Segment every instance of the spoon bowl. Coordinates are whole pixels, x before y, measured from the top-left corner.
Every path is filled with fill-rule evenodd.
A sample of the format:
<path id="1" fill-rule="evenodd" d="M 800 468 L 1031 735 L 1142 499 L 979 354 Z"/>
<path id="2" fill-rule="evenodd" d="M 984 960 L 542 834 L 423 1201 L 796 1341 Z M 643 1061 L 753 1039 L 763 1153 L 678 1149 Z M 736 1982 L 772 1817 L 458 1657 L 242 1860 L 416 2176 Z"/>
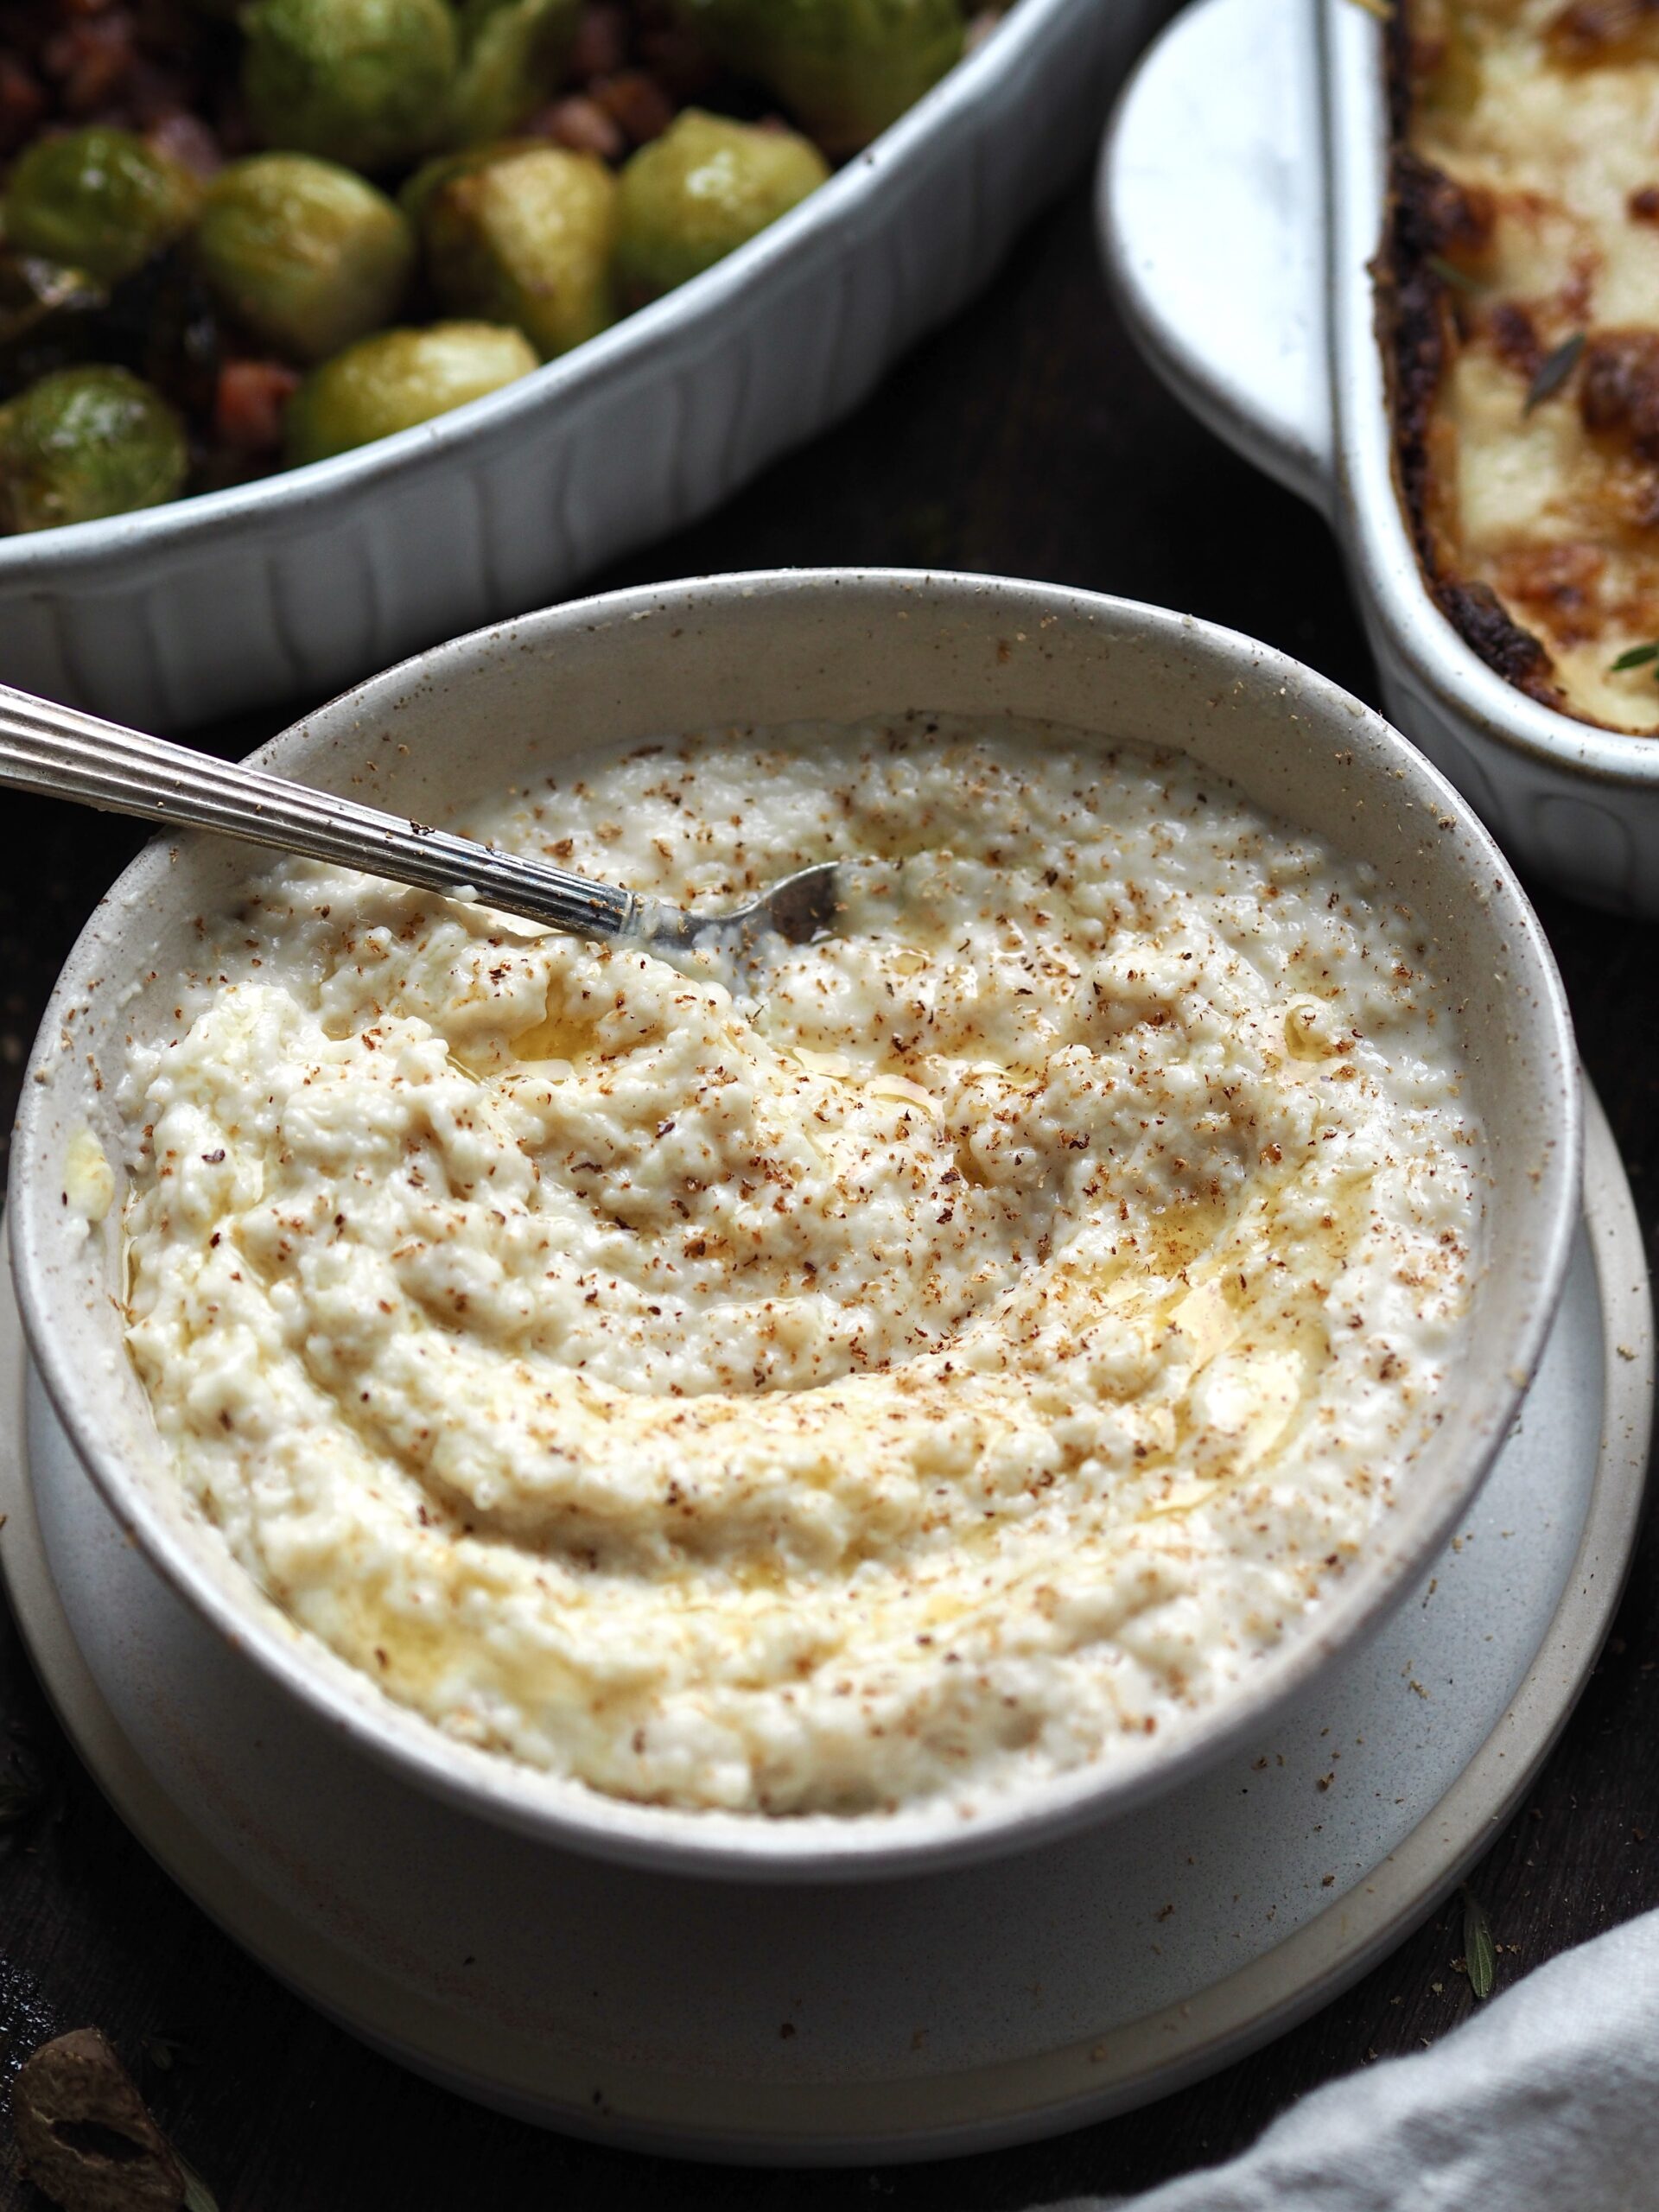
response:
<path id="1" fill-rule="evenodd" d="M 837 863 L 821 863 L 796 873 L 737 909 L 702 914 L 523 857 L 243 764 L 229 763 L 0 684 L 0 784 L 168 824 L 185 823 L 266 846 L 358 867 L 372 875 L 473 900 L 557 931 L 640 950 L 698 974 L 724 968 L 735 987 L 753 989 L 763 944 L 771 935 L 797 944 L 831 932 L 836 911 Z"/>

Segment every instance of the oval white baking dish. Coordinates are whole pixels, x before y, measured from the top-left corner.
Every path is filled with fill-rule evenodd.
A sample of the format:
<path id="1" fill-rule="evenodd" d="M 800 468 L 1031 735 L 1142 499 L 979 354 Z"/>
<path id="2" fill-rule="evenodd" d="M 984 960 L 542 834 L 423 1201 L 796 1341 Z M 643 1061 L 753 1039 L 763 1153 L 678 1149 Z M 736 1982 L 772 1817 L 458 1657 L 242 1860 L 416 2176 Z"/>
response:
<path id="1" fill-rule="evenodd" d="M 1109 273 L 1128 321 L 1154 367 L 1213 430 L 1320 509 L 1341 539 L 1390 715 L 1469 797 L 1517 862 L 1578 897 L 1622 911 L 1659 916 L 1659 741 L 1597 729 L 1536 703 L 1504 682 L 1471 652 L 1427 596 L 1395 491 L 1391 433 L 1369 264 L 1380 243 L 1384 208 L 1387 115 L 1382 26 L 1354 0 L 1198 0 L 1166 29 L 1136 68 L 1109 132 L 1098 175 L 1097 219 Z"/>
<path id="2" fill-rule="evenodd" d="M 1481 1263 L 1458 1387 L 1444 1396 L 1371 1546 L 1307 1625 L 1266 1658 L 1230 1698 L 1107 1770 L 1076 1771 L 986 1804 L 969 1821 L 951 1804 L 864 1819 L 766 1819 L 626 1804 L 454 1741 L 386 1697 L 261 1598 L 213 1531 L 186 1507 L 123 1342 L 119 1202 L 89 1239 L 61 1200 L 66 1148 L 90 1127 L 112 1161 L 124 1156 L 112 1083 L 130 1035 L 170 1018 L 175 985 L 196 940 L 192 918 L 227 898 L 250 871 L 242 849 L 201 836 L 150 845 L 95 912 L 63 973 L 31 1061 L 12 1159 L 9 1220 L 23 1326 L 60 1421 L 118 1521 L 204 1621 L 257 1666 L 301 1715 L 475 1815 L 569 1847 L 667 1869 L 774 1878 L 887 1874 L 1014 1847 L 1109 1818 L 1217 1758 L 1342 1651 L 1378 1627 L 1465 1510 L 1502 1442 L 1544 1339 L 1563 1281 L 1580 1192 L 1580 1104 L 1571 1031 L 1559 980 L 1535 916 L 1489 836 L 1444 779 L 1360 702 L 1272 649 L 1180 615 L 1047 586 L 897 572 L 809 571 L 726 577 L 581 601 L 443 645 L 337 700 L 262 749 L 266 766 L 434 822 L 582 747 L 658 739 L 678 729 L 928 710 L 1007 713 L 1174 747 L 1236 779 L 1257 801 L 1376 865 L 1384 895 L 1409 902 L 1459 1007 L 1470 1102 L 1487 1133 L 1488 1164 Z"/>
<path id="3" fill-rule="evenodd" d="M 0 541 L 0 660 L 8 681 L 145 728 L 178 728 L 270 700 L 323 695 L 422 645 L 555 597 L 583 573 L 707 512 L 776 456 L 854 408 L 899 354 L 964 301 L 1091 143 L 1116 78 L 1158 13 L 1157 0 L 1020 0 L 1003 26 L 870 148 L 760 237 L 692 283 L 506 390 L 373 446 L 256 483 L 114 519 Z"/>

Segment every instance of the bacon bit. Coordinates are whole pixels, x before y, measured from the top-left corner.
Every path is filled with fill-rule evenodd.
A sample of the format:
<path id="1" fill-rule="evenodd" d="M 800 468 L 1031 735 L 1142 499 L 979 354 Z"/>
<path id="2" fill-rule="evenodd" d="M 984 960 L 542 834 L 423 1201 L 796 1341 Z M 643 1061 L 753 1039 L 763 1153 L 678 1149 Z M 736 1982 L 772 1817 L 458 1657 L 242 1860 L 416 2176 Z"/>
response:
<path id="1" fill-rule="evenodd" d="M 300 379 L 296 372 L 278 362 L 246 360 L 228 362 L 219 371 L 215 401 L 215 429 L 220 440 L 238 451 L 251 454 L 265 454 L 281 447 L 284 410 Z"/>
<path id="2" fill-rule="evenodd" d="M 628 139 L 620 124 L 593 99 L 582 95 L 572 95 L 555 102 L 537 113 L 525 127 L 527 135 L 547 139 L 570 150 L 590 153 L 609 162 L 620 161 L 628 149 Z"/>
<path id="3" fill-rule="evenodd" d="M 212 178 L 223 164 L 223 154 L 214 133 L 199 117 L 180 109 L 161 116 L 145 134 L 150 146 L 201 179 Z"/>
<path id="4" fill-rule="evenodd" d="M 657 80 L 641 71 L 629 70 L 594 83 L 590 88 L 593 98 L 637 147 L 662 135 L 673 119 L 674 110 L 669 96 Z"/>
<path id="5" fill-rule="evenodd" d="M 1659 223 L 1659 185 L 1650 185 L 1633 190 L 1627 198 L 1627 212 L 1633 221 L 1643 223 Z"/>

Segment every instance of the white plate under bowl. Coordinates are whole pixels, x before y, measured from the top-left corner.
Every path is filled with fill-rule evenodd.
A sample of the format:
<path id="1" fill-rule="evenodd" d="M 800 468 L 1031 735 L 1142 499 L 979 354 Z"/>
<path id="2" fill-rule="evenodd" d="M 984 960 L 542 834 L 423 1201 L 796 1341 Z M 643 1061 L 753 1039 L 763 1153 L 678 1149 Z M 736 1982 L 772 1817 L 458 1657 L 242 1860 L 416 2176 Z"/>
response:
<path id="1" fill-rule="evenodd" d="M 20 1627 L 67 1731 L 116 1808 L 161 1863 L 231 1935 L 312 2002 L 378 2047 L 444 2085 L 524 2118 L 612 2143 L 703 2158 L 794 2164 L 945 2156 L 1056 2133 L 1161 2096 L 1263 2043 L 1347 1986 L 1429 1912 L 1491 1841 L 1547 1753 L 1586 1679 L 1615 1609 L 1638 1523 L 1653 1412 L 1653 1323 L 1642 1238 L 1615 1144 L 1591 1098 L 1583 1227 L 1549 1344 L 1514 1432 L 1460 1534 L 1415 1598 L 1243 1755 L 1113 1826 L 967 1869 L 883 1882 L 760 1888 L 611 1866 L 470 1822 L 381 1769 L 303 1738 L 260 1675 L 228 1674 L 219 1648 L 122 1535 L 67 1448 L 38 1382 L 26 1375 L 8 1270 L 0 1274 L 0 1560 Z"/>

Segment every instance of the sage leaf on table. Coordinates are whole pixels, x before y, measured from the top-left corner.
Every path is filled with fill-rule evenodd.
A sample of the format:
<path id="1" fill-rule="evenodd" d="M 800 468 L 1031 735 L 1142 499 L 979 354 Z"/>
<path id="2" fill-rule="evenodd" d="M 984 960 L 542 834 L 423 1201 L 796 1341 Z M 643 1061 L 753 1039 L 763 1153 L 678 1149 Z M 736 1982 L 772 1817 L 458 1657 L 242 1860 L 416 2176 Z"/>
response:
<path id="1" fill-rule="evenodd" d="M 1463 1891 L 1465 1950 L 1470 1986 L 1476 2000 L 1484 2000 L 1491 1995 L 1496 1979 L 1496 1948 L 1491 1929 L 1483 1908 L 1471 1891 L 1466 1888 Z"/>

